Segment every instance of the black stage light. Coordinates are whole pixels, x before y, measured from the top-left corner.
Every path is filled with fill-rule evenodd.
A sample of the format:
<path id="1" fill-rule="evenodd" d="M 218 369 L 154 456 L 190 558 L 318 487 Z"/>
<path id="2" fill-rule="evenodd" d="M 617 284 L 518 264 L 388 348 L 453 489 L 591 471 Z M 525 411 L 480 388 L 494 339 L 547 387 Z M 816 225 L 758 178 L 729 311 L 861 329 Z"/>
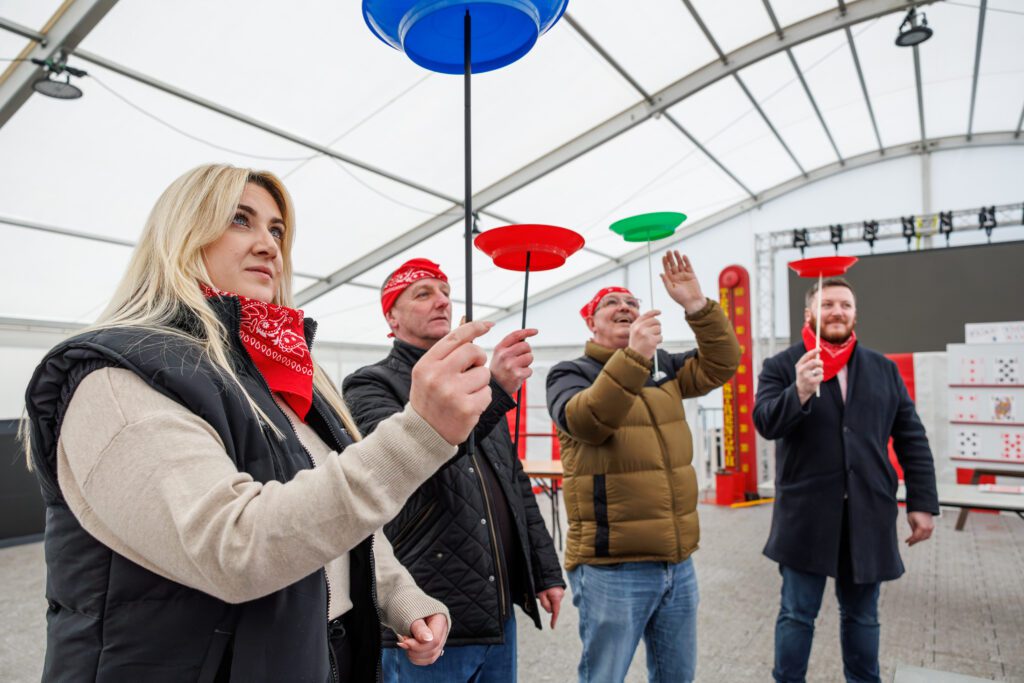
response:
<path id="1" fill-rule="evenodd" d="M 877 239 L 878 231 L 878 222 L 875 220 L 863 222 L 863 239 L 868 242 L 872 252 L 874 243 Z"/>
<path id="2" fill-rule="evenodd" d="M 907 242 L 907 248 L 910 249 L 911 241 L 916 235 L 914 217 L 910 216 L 908 217 L 901 217 L 902 230 L 902 234 L 905 238 Z"/>
<path id="3" fill-rule="evenodd" d="M 32 63 L 44 67 L 47 75 L 33 82 L 33 88 L 36 92 L 52 98 L 68 100 L 80 98 L 83 93 L 81 89 L 70 83 L 70 76 L 83 77 L 87 75 L 86 71 L 67 66 L 63 58 L 56 60 L 43 60 L 32 58 Z M 55 77 L 62 74 L 66 74 L 63 82 Z"/>
<path id="4" fill-rule="evenodd" d="M 830 226 L 830 240 L 834 247 L 837 254 L 838 254 L 839 245 L 843 242 L 843 226 L 840 224 Z"/>
<path id="5" fill-rule="evenodd" d="M 927 40 L 933 35 L 933 31 L 928 25 L 925 13 L 918 14 L 914 8 L 911 8 L 907 14 L 899 29 L 899 33 L 895 41 L 896 46 L 909 47 L 917 45 Z"/>
<path id="6" fill-rule="evenodd" d="M 939 224 L 938 228 L 939 232 L 945 236 L 947 246 L 949 246 L 949 241 L 950 235 L 953 230 L 953 220 L 952 211 L 939 212 Z"/>
<path id="7" fill-rule="evenodd" d="M 803 256 L 805 248 L 809 245 L 809 236 L 808 231 L 805 227 L 804 229 L 794 229 L 793 234 L 793 248 L 799 248 L 801 252 L 801 256 Z"/>
<path id="8" fill-rule="evenodd" d="M 990 242 L 993 229 L 998 225 L 995 216 L 995 209 L 994 205 L 989 207 L 983 207 L 980 209 L 978 218 L 979 222 L 979 229 L 984 229 L 988 239 Z"/>

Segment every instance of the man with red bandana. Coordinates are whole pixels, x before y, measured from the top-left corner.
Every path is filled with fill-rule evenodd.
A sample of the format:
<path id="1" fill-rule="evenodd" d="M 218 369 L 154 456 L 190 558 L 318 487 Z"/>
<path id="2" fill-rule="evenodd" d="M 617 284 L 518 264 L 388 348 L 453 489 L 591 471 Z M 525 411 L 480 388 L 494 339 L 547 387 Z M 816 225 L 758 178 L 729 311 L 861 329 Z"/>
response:
<path id="1" fill-rule="evenodd" d="M 463 443 L 455 457 L 414 493 L 398 516 L 384 528 L 398 559 L 410 572 L 422 590 L 450 608 L 452 629 L 445 644 L 446 653 L 433 664 L 425 667 L 409 666 L 401 649 L 385 649 L 383 660 L 384 680 L 423 683 L 514 682 L 516 678 L 516 621 L 512 606 L 517 603 L 540 629 L 539 601 L 555 626 L 565 585 L 552 541 L 539 511 L 531 486 L 514 450 L 504 415 L 516 405 L 512 397 L 531 373 L 532 353 L 527 339 L 537 333 L 529 329 L 512 332 L 496 345 L 490 362 L 492 402 L 474 429 L 475 451 L 471 456 Z M 427 350 L 450 332 L 452 311 L 448 280 L 438 265 L 426 259 L 411 259 L 390 274 L 381 290 L 382 311 L 396 342 L 386 359 L 353 373 L 344 381 L 344 396 L 362 433 L 368 433 L 389 416 L 402 411 L 408 400 L 414 366 Z"/>
<path id="2" fill-rule="evenodd" d="M 627 288 L 608 287 L 601 290 L 579 311 L 592 335 L 581 358 L 556 364 L 547 375 L 547 406 L 558 430 L 564 474 L 564 494 L 569 524 L 565 558 L 574 604 L 578 608 L 582 654 L 578 669 L 579 682 L 621 683 L 642 637 L 646 646 L 649 681 L 683 683 L 695 679 L 698 588 L 692 557 L 699 544 L 696 476 L 692 464 L 692 441 L 682 403 L 683 399 L 703 395 L 727 382 L 738 366 L 741 352 L 734 331 L 719 305 L 704 296 L 688 258 L 674 251 L 664 255 L 662 280 L 671 299 L 682 308 L 697 340 L 697 351 L 674 354 L 657 347 L 662 342 L 658 310 L 641 313 L 639 302 Z M 657 354 L 659 374 L 651 376 Z"/>
<path id="3" fill-rule="evenodd" d="M 897 477 L 889 461 L 887 445 L 891 436 L 907 488 L 907 519 L 912 533 L 906 540 L 909 546 L 930 538 L 938 508 L 933 461 L 926 434 L 894 362 L 860 344 L 856 336 L 856 300 L 851 284 L 842 278 L 825 279 L 819 293 L 817 283 L 806 294 L 802 340 L 766 361 L 760 376 L 753 417 L 758 432 L 767 439 L 776 439 L 776 492 L 771 529 L 764 554 L 778 563 L 782 581 L 780 611 L 776 622 L 774 677 L 779 682 L 805 681 L 814 628 L 827 577 L 834 577 L 840 610 L 840 636 L 846 681 L 880 681 L 878 657 L 880 631 L 877 610 L 880 582 L 898 578 L 905 571 L 897 547 Z M 817 297 L 821 298 L 820 352 L 815 345 Z"/>

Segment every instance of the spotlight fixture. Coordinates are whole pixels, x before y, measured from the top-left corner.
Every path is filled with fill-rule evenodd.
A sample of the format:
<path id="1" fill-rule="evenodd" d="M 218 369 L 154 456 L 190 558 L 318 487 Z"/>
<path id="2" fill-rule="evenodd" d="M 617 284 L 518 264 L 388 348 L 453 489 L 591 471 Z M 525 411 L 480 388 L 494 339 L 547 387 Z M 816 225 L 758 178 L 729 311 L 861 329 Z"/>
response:
<path id="1" fill-rule="evenodd" d="M 949 246 L 950 235 L 953 230 L 953 216 L 952 211 L 939 212 L 939 223 L 938 228 L 939 232 L 945 236 L 947 246 Z"/>
<path id="2" fill-rule="evenodd" d="M 995 214 L 995 206 L 988 207 L 982 207 L 979 212 L 978 218 L 979 222 L 979 229 L 984 229 L 989 242 L 991 240 L 991 236 L 993 229 L 997 226 L 997 222 Z"/>
<path id="3" fill-rule="evenodd" d="M 843 226 L 840 224 L 830 226 L 830 241 L 834 246 L 836 254 L 838 254 L 839 245 L 843 242 Z"/>
<path id="4" fill-rule="evenodd" d="M 902 233 L 906 240 L 908 251 L 910 248 L 912 240 L 916 235 L 914 216 L 909 216 L 907 217 L 901 217 Z"/>
<path id="5" fill-rule="evenodd" d="M 799 248 L 801 252 L 801 256 L 803 256 L 805 248 L 809 245 L 809 235 L 808 231 L 805 227 L 804 229 L 793 229 L 793 248 Z"/>
<path id="6" fill-rule="evenodd" d="M 877 239 L 879 228 L 877 220 L 863 221 L 863 239 L 869 243 L 869 246 L 873 253 L 873 247 L 874 243 Z"/>
<path id="7" fill-rule="evenodd" d="M 70 76 L 81 77 L 87 76 L 87 72 L 66 65 L 65 59 L 62 54 L 58 61 L 48 60 L 31 59 L 32 63 L 44 67 L 46 76 L 37 80 L 33 83 L 33 88 L 36 92 L 52 98 L 68 100 L 80 98 L 83 93 L 81 89 L 70 83 Z M 66 75 L 63 81 L 57 79 L 62 74 Z"/>
<path id="8" fill-rule="evenodd" d="M 911 8 L 899 28 L 899 34 L 895 41 L 895 45 L 903 47 L 910 47 L 915 46 L 929 39 L 933 35 L 933 31 L 928 25 L 925 13 L 918 14 L 914 8 Z"/>

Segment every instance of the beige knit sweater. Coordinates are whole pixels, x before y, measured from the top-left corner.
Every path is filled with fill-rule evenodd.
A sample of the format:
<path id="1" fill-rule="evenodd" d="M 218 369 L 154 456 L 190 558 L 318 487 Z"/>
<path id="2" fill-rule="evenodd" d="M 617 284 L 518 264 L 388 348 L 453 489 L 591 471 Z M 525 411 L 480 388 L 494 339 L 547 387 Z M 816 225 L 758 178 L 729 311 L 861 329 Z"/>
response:
<path id="1" fill-rule="evenodd" d="M 235 604 L 268 595 L 326 566 L 331 599 L 325 618 L 335 618 L 350 609 L 348 550 L 373 532 L 379 601 L 384 624 L 400 634 L 407 635 L 412 621 L 437 613 L 449 614 L 444 605 L 423 593 L 396 558 L 380 527 L 394 517 L 417 487 L 457 451 L 409 406 L 338 456 L 279 400 L 317 466 L 286 482 L 256 483 L 249 474 L 238 471 L 226 453 L 218 434 L 205 421 L 156 391 L 129 370 L 110 368 L 91 372 L 77 388 L 63 421 L 58 448 L 58 481 L 69 507 L 86 531 L 114 551 L 156 574 Z"/>

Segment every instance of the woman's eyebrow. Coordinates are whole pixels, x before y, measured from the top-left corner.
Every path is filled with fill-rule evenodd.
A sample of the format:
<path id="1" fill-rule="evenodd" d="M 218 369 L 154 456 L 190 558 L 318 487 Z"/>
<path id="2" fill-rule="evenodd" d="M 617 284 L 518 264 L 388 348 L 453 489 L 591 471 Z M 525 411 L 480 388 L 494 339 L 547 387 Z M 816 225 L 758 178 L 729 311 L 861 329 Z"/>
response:
<path id="1" fill-rule="evenodd" d="M 238 204 L 238 210 L 245 212 L 254 216 L 258 216 L 257 212 L 253 208 L 243 204 Z M 283 219 L 278 217 L 273 217 L 269 219 L 269 223 L 276 224 L 274 223 L 284 225 Z"/>

